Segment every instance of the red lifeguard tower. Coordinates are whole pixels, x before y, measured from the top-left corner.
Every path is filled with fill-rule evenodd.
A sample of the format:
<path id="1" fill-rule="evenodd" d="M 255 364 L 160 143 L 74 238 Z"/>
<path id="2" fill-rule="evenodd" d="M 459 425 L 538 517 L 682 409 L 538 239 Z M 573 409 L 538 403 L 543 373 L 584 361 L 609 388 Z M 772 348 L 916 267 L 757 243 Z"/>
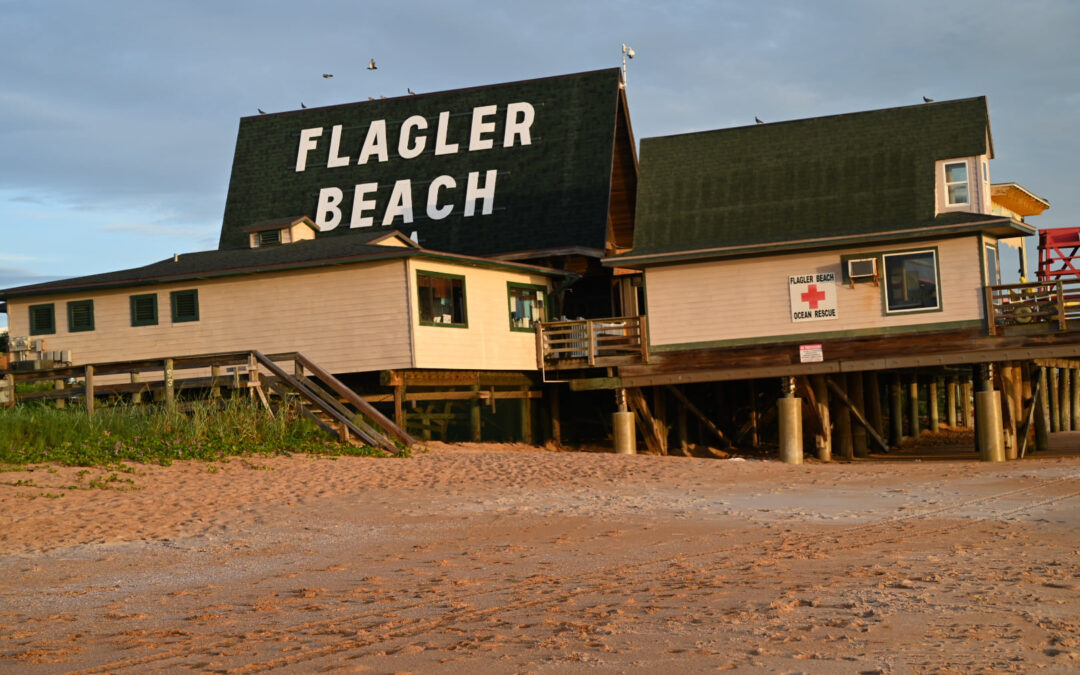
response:
<path id="1" fill-rule="evenodd" d="M 1069 228 L 1057 228 L 1042 230 L 1039 234 L 1039 264 L 1037 272 L 1037 277 L 1040 282 L 1055 281 L 1064 277 L 1075 277 L 1080 280 L 1080 226 Z"/>

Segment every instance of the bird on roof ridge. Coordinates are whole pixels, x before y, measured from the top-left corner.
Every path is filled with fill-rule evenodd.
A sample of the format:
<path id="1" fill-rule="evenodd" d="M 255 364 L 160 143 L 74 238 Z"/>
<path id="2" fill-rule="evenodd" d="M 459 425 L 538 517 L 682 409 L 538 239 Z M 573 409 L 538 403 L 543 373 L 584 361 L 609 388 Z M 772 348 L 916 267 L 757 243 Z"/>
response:
<path id="1" fill-rule="evenodd" d="M 934 101 L 934 99 L 925 96 L 921 97 L 923 98 L 924 103 L 929 103 Z"/>
<path id="2" fill-rule="evenodd" d="M 408 94 L 413 95 L 415 95 L 415 93 L 411 88 L 407 88 L 407 90 Z"/>
<path id="3" fill-rule="evenodd" d="M 302 109 L 306 109 L 307 107 L 301 100 L 300 104 Z"/>
<path id="4" fill-rule="evenodd" d="M 762 124 L 764 123 L 759 117 L 755 116 L 755 122 L 758 124 Z"/>
<path id="5" fill-rule="evenodd" d="M 257 108 L 259 114 L 266 114 L 265 111 L 260 108 Z"/>
<path id="6" fill-rule="evenodd" d="M 367 67 L 368 70 L 376 70 L 377 68 L 374 57 L 372 60 L 371 58 Z"/>

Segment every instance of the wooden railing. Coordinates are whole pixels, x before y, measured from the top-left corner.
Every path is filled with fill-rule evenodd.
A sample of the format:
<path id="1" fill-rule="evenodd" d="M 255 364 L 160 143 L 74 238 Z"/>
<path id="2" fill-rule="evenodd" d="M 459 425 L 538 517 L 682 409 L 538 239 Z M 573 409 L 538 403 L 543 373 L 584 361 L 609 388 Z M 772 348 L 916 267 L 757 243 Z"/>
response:
<path id="1" fill-rule="evenodd" d="M 398 455 L 401 446 L 410 447 L 416 441 L 335 377 L 302 354 L 295 352 L 267 355 L 251 351 L 126 361 L 0 373 L 0 403 L 7 406 L 33 400 L 56 400 L 59 406 L 71 398 L 81 399 L 91 415 L 98 397 L 125 395 L 139 403 L 145 394 L 169 407 L 175 407 L 178 393 L 185 389 L 207 391 L 213 396 L 220 395 L 221 388 L 248 392 L 270 409 L 288 399 L 295 401 L 301 413 L 322 428 L 345 441 L 358 440 Z M 17 394 L 16 383 L 51 383 L 53 388 Z M 129 381 L 104 383 L 102 377 L 124 375 Z M 278 362 L 291 362 L 291 372 L 280 366 Z M 193 369 L 204 374 L 209 369 L 210 377 L 192 374 Z"/>
<path id="2" fill-rule="evenodd" d="M 548 322 L 538 323 L 536 332 L 538 368 L 542 370 L 613 366 L 649 362 L 646 316 L 632 316 L 598 319 Z"/>
<path id="3" fill-rule="evenodd" d="M 997 335 L 1007 326 L 1047 323 L 1052 324 L 1059 330 L 1066 330 L 1068 320 L 1080 318 L 1080 279 L 1073 278 L 1054 281 L 985 286 L 985 301 L 987 309 L 987 326 L 989 335 Z"/>

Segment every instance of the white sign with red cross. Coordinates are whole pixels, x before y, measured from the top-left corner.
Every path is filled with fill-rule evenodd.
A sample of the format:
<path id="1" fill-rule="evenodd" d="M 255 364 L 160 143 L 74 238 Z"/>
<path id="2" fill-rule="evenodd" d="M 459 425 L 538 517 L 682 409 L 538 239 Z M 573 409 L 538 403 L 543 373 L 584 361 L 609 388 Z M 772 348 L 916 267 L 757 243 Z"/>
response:
<path id="1" fill-rule="evenodd" d="M 833 320 L 838 318 L 836 292 L 835 273 L 828 272 L 789 277 L 789 285 L 791 316 L 793 322 L 825 320 Z"/>

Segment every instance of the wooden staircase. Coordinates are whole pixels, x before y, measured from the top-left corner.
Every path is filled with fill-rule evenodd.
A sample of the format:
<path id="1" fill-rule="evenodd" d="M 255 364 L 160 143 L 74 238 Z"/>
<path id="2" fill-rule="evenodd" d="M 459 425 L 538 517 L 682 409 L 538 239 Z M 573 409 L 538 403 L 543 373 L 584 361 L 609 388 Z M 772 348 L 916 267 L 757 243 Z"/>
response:
<path id="1" fill-rule="evenodd" d="M 255 397 L 272 413 L 292 403 L 308 419 L 343 442 L 376 447 L 395 455 L 415 444 L 416 440 L 330 373 L 299 352 L 266 355 L 257 350 L 247 351 L 91 364 L 25 371 L 0 371 L 0 405 L 9 406 L 32 400 L 55 400 L 62 406 L 71 398 L 82 398 L 89 413 L 93 413 L 97 397 L 126 395 L 138 404 L 146 397 L 162 401 L 167 408 L 175 406 L 178 392 L 185 390 L 204 390 L 219 397 L 223 388 Z M 53 388 L 17 394 L 16 383 L 53 383 Z M 284 362 L 292 362 L 291 372 L 280 366 Z M 189 378 L 181 376 L 192 371 L 200 371 Z"/>

